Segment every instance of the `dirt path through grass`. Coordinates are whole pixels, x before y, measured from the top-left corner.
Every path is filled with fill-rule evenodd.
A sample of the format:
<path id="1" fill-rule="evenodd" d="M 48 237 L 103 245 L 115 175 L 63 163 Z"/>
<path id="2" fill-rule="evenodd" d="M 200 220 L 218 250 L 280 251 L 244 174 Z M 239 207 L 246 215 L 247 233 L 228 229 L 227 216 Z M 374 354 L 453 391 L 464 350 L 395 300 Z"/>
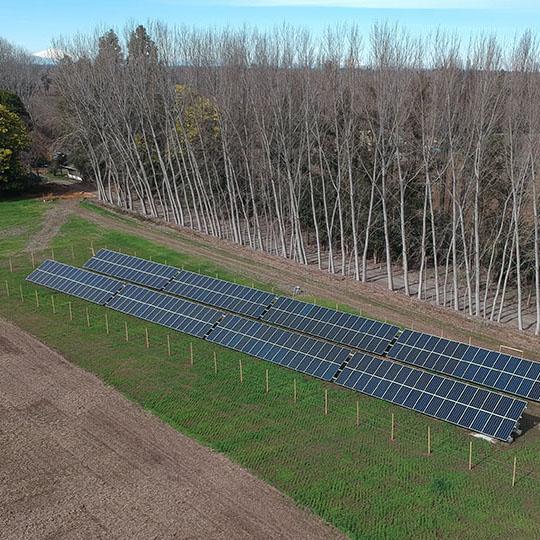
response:
<path id="1" fill-rule="evenodd" d="M 290 500 L 222 455 L 215 453 L 169 427 L 103 384 L 98 378 L 68 362 L 64 358 L 12 324 L 0 319 L 0 450 L 2 457 L 0 492 L 0 537 L 8 539 L 67 537 L 88 538 L 135 538 L 282 539 L 343 538 L 341 534 L 298 507 Z"/>
<path id="2" fill-rule="evenodd" d="M 44 249 L 48 246 L 50 242 L 58 233 L 62 226 L 79 205 L 79 199 L 63 199 L 59 198 L 47 211 L 44 217 L 42 226 L 37 233 L 29 241 L 24 249 L 27 253 Z"/>

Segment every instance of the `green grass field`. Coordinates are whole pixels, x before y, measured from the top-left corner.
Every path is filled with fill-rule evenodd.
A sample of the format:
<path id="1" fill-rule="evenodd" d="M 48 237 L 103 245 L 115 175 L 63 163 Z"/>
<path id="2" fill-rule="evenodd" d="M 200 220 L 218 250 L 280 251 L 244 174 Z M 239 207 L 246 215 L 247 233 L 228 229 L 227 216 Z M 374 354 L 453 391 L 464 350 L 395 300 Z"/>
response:
<path id="1" fill-rule="evenodd" d="M 508 447 L 473 439 L 473 471 L 468 470 L 469 435 L 462 430 L 319 381 L 179 333 L 170 333 L 173 355 L 167 356 L 167 330 L 64 295 L 54 294 L 56 314 L 52 311 L 51 292 L 23 281 L 32 268 L 27 254 L 12 257 L 13 273 L 6 259 L 0 259 L 0 315 L 27 330 L 66 356 L 71 362 L 91 372 L 181 432 L 228 456 L 354 538 L 373 539 L 490 538 L 540 538 L 540 450 L 540 438 L 532 431 Z M 56 259 L 79 266 L 91 255 L 90 243 L 97 249 L 104 246 L 239 282 L 252 284 L 243 276 L 230 274 L 208 260 L 201 260 L 171 251 L 136 237 L 106 230 L 78 218 L 71 218 L 51 244 Z M 38 203 L 25 202 L 24 214 L 16 201 L 0 203 L 0 230 L 25 226 L 26 220 L 39 220 Z M 511 488 L 513 456 L 518 456 L 517 485 Z M 427 426 L 431 426 L 432 454 L 426 455 Z M 391 414 L 396 418 L 396 440 L 390 441 Z M 329 395 L 329 415 L 324 416 L 324 389 Z M 293 403 L 293 384 L 296 379 L 299 401 Z M 265 369 L 269 374 L 269 393 L 265 394 Z M 5 240 L 0 237 L 0 253 L 12 253 L 4 247 Z M 150 335 L 150 348 L 145 347 L 145 327 Z M 190 342 L 195 353 L 192 367 L 189 358 Z M 356 426 L 357 400 L 360 412 L 360 426 Z M 254 283 L 270 291 L 272 283 Z M 217 352 L 217 375 L 214 370 L 213 352 Z M 68 301 L 72 303 L 73 321 L 69 319 Z M 51 256 L 50 249 L 39 254 L 41 259 Z M 239 360 L 243 366 L 243 384 L 239 376 Z M 108 317 L 110 333 L 105 332 L 105 313 Z M 85 309 L 89 310 L 91 326 L 87 326 Z M 125 337 L 125 322 L 129 331 L 129 342 Z"/>

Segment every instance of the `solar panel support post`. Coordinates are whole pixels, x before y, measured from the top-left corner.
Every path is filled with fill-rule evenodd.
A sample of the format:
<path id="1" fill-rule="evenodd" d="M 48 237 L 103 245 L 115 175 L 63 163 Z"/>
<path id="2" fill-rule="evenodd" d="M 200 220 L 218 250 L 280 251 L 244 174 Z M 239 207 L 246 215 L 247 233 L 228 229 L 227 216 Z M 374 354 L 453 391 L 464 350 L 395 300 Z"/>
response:
<path id="1" fill-rule="evenodd" d="M 472 453 L 473 443 L 474 442 L 470 441 L 469 448 L 469 454 L 468 467 L 469 471 L 472 470 Z"/>
<path id="2" fill-rule="evenodd" d="M 105 323 L 106 333 L 108 336 L 110 332 L 109 330 L 109 326 L 108 315 L 109 314 L 105 313 Z"/>
<path id="3" fill-rule="evenodd" d="M 12 259 L 13 258 L 9 257 L 9 264 L 10 272 L 13 273 L 13 266 Z"/>
<path id="4" fill-rule="evenodd" d="M 51 300 L 52 310 L 53 314 L 56 314 L 56 308 L 54 299 L 54 295 L 51 295 Z"/>
<path id="5" fill-rule="evenodd" d="M 243 383 L 243 372 L 242 361 L 243 360 L 239 359 L 239 371 L 240 383 Z"/>
<path id="6" fill-rule="evenodd" d="M 324 395 L 324 415 L 327 416 L 328 414 L 328 390 L 329 389 L 325 388 Z"/>
<path id="7" fill-rule="evenodd" d="M 391 435 L 390 440 L 393 442 L 395 439 L 395 415 L 393 412 L 391 415 Z"/>
<path id="8" fill-rule="evenodd" d="M 217 362 L 217 355 L 216 351 L 213 352 L 214 366 L 214 372 L 216 375 L 218 371 Z"/>
<path id="9" fill-rule="evenodd" d="M 127 321 L 124 322 L 125 332 L 125 341 L 128 342 L 129 342 L 129 333 Z"/>
<path id="10" fill-rule="evenodd" d="M 24 302 L 23 290 L 22 285 L 21 283 L 20 286 L 20 294 L 21 302 Z"/>
<path id="11" fill-rule="evenodd" d="M 296 403 L 297 403 L 297 384 L 296 379 L 293 379 L 293 402 Z"/>
<path id="12" fill-rule="evenodd" d="M 148 350 L 149 348 L 149 336 L 148 329 L 149 328 L 145 327 L 145 345 Z"/>
<path id="13" fill-rule="evenodd" d="M 269 392 L 269 371 L 267 368 L 265 371 L 265 393 L 268 394 Z"/>
<path id="14" fill-rule="evenodd" d="M 36 307 L 39 308 L 40 306 L 39 297 L 37 289 L 36 288 L 35 293 Z"/>
<path id="15" fill-rule="evenodd" d="M 91 241 L 91 250 L 92 256 L 95 256 L 95 252 L 94 248 L 93 241 Z"/>
<path id="16" fill-rule="evenodd" d="M 54 248 L 51 247 L 51 259 L 54 260 L 55 260 L 55 257 Z"/>
<path id="17" fill-rule="evenodd" d="M 71 255 L 71 260 L 74 261 L 75 257 L 73 244 L 70 245 Z"/>
<path id="18" fill-rule="evenodd" d="M 356 426 L 359 427 L 360 423 L 360 409 L 359 400 L 356 400 Z"/>
<path id="19" fill-rule="evenodd" d="M 512 487 L 514 487 L 516 482 L 516 474 L 517 462 L 517 458 L 518 457 L 514 456 L 513 465 L 512 483 Z"/>
<path id="20" fill-rule="evenodd" d="M 87 327 L 90 327 L 90 319 L 89 310 L 87 306 L 86 309 L 86 313 Z"/>
<path id="21" fill-rule="evenodd" d="M 31 253 L 31 260 L 32 268 L 35 269 L 35 260 L 33 250 Z"/>
<path id="22" fill-rule="evenodd" d="M 431 429 L 429 425 L 427 428 L 427 454 L 428 456 L 431 455 Z"/>
<path id="23" fill-rule="evenodd" d="M 69 316 L 70 321 L 73 321 L 72 302 L 68 302 Z"/>
<path id="24" fill-rule="evenodd" d="M 170 358 L 171 354 L 171 351 L 170 336 L 168 333 L 166 337 L 167 341 L 167 349 L 168 355 Z"/>
<path id="25" fill-rule="evenodd" d="M 10 294 L 9 285 L 7 280 L 5 280 L 6 293 L 9 298 Z"/>
<path id="26" fill-rule="evenodd" d="M 190 344 L 190 364 L 192 367 L 194 363 L 193 352 L 193 345 L 191 341 Z"/>

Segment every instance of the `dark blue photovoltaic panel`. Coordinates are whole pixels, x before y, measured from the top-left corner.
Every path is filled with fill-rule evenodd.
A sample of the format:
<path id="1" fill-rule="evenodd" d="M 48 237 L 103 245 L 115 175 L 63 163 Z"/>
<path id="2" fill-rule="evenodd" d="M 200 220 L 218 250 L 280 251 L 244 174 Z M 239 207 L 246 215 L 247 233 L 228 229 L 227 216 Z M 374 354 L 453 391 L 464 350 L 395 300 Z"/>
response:
<path id="1" fill-rule="evenodd" d="M 97 254 L 87 261 L 84 267 L 97 272 L 129 281 L 152 288 L 160 290 L 180 271 L 177 268 L 109 250 L 107 249 L 101 249 Z"/>
<path id="2" fill-rule="evenodd" d="M 224 315 L 216 310 L 187 301 L 134 285 L 129 284 L 110 301 L 107 307 L 138 318 L 198 337 L 204 337 Z"/>
<path id="3" fill-rule="evenodd" d="M 281 296 L 263 317 L 264 321 L 299 331 L 331 341 L 365 351 L 381 355 L 400 329 L 396 326 L 327 308 L 322 307 Z"/>
<path id="4" fill-rule="evenodd" d="M 515 395 L 540 402 L 540 363 L 469 345 L 423 333 L 405 330 L 388 353 L 389 357 L 430 370 L 446 374 L 456 378 L 469 381 Z"/>
<path id="5" fill-rule="evenodd" d="M 350 355 L 350 351 L 334 345 L 282 330 L 259 322 L 246 319 L 235 315 L 226 317 L 210 334 L 207 340 L 289 368 L 327 381 L 331 380 L 346 359 Z"/>
<path id="6" fill-rule="evenodd" d="M 65 264 L 50 260 L 45 260 L 45 261 L 25 279 L 33 283 L 44 286 L 57 291 L 84 299 L 97 304 L 104 305 L 124 284 L 118 280 L 96 274 Z"/>
<path id="7" fill-rule="evenodd" d="M 427 373 L 414 368 L 364 354 L 356 353 L 349 361 L 336 380 L 337 384 L 390 402 L 401 406 L 497 439 L 508 441 L 526 406 L 526 402 L 434 374 Z"/>
<path id="8" fill-rule="evenodd" d="M 275 299 L 275 295 L 260 290 L 199 274 L 183 270 L 163 289 L 169 293 L 181 296 L 233 312 L 257 318 L 262 314 Z"/>

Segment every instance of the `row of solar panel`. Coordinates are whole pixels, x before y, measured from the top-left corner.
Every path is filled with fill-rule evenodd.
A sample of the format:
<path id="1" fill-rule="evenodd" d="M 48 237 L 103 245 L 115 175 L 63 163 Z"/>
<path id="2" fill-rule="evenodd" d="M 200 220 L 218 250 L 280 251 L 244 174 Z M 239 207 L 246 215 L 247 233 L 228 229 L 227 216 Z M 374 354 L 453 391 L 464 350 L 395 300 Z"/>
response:
<path id="1" fill-rule="evenodd" d="M 338 376 L 336 383 L 356 390 L 493 437 L 508 440 L 526 405 L 524 401 L 509 398 L 441 377 L 366 355 L 355 354 L 350 360 L 350 351 L 341 347 L 234 315 L 227 315 L 217 310 L 131 284 L 127 285 L 115 279 L 102 276 L 53 261 L 46 261 L 26 279 L 35 283 L 103 305 L 130 315 L 208 340 L 274 363 L 329 381 Z"/>
<path id="2" fill-rule="evenodd" d="M 164 265 L 107 250 L 101 250 L 84 266 L 113 276 L 120 277 L 152 287 L 163 288 L 167 292 L 231 311 L 249 316 L 290 329 L 295 330 L 339 344 L 383 356 L 399 332 L 399 327 L 284 297 L 277 298 L 269 293 Z M 388 352 L 389 357 L 400 361 L 508 393 L 534 400 L 540 401 L 540 364 L 527 360 L 417 332 L 405 330 Z"/>
<path id="3" fill-rule="evenodd" d="M 400 331 L 396 326 L 284 297 L 278 297 L 270 293 L 222 280 L 160 264 L 109 250 L 102 249 L 85 264 L 86 268 L 193 300 L 236 313 L 256 318 L 290 329 L 299 331 L 337 343 L 381 355 Z"/>

